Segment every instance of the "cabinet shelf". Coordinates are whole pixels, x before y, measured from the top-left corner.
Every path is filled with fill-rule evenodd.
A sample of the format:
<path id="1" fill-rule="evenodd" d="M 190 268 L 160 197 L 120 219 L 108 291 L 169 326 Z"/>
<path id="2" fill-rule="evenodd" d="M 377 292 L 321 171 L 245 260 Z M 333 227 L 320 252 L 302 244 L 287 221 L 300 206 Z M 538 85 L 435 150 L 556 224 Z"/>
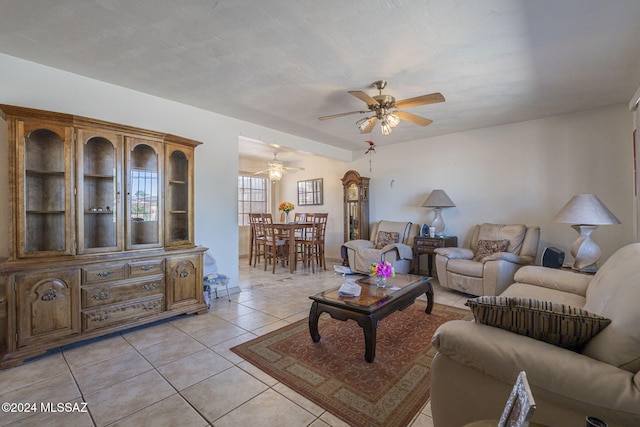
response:
<path id="1" fill-rule="evenodd" d="M 28 177 L 29 175 L 34 176 L 64 176 L 66 172 L 62 171 L 38 170 L 32 169 L 28 169 L 24 171 Z"/>
<path id="2" fill-rule="evenodd" d="M 83 175 L 85 179 L 107 180 L 112 180 L 115 178 L 114 175 L 108 175 L 90 174 L 85 174 Z"/>
<path id="3" fill-rule="evenodd" d="M 62 210 L 27 210 L 26 213 L 29 214 L 63 214 L 66 212 Z"/>

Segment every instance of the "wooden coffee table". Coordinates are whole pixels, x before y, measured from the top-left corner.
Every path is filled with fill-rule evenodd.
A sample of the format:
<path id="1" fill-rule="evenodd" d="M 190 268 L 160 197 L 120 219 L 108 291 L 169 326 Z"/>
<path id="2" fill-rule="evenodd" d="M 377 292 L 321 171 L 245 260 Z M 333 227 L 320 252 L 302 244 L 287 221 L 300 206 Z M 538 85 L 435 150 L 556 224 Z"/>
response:
<path id="1" fill-rule="evenodd" d="M 334 319 L 345 321 L 349 319 L 355 320 L 364 330 L 365 344 L 365 360 L 370 363 L 375 359 L 376 333 L 379 321 L 398 310 L 402 310 L 412 305 L 420 295 L 427 294 L 427 305 L 425 312 L 429 315 L 433 307 L 433 289 L 430 282 L 432 278 L 416 275 L 396 274 L 396 276 L 388 279 L 387 288 L 376 287 L 374 279 L 370 277 L 356 281 L 362 288 L 360 297 L 345 297 L 337 295 L 339 287 L 308 297 L 313 300 L 309 317 L 309 329 L 313 342 L 319 342 L 321 337 L 318 331 L 318 320 L 321 313 L 326 312 Z M 400 289 L 393 290 L 389 287 L 396 287 Z"/>

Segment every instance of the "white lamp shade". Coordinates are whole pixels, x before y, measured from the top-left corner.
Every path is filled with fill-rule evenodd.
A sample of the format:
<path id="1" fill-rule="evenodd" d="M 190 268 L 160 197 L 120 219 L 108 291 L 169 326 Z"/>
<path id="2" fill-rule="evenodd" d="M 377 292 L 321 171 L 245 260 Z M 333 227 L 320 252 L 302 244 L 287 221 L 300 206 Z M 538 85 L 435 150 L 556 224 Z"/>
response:
<path id="1" fill-rule="evenodd" d="M 595 194 L 581 194 L 572 197 L 560 210 L 552 219 L 555 222 L 575 224 L 602 225 L 621 224 L 617 218 L 600 200 Z"/>
<path id="2" fill-rule="evenodd" d="M 439 207 L 437 208 L 455 207 L 456 206 L 452 200 L 449 197 L 444 190 L 438 189 L 434 189 L 430 194 L 421 206 L 424 207 Z"/>

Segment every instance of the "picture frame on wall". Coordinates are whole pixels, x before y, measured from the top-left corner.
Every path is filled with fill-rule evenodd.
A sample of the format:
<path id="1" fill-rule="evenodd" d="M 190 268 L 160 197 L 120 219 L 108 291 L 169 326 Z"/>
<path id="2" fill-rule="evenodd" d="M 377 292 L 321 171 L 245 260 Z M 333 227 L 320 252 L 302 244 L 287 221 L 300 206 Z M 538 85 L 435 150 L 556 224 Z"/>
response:
<path id="1" fill-rule="evenodd" d="M 300 181 L 297 182 L 298 196 L 298 206 L 323 205 L 323 181 L 322 177 L 317 179 L 313 179 Z"/>

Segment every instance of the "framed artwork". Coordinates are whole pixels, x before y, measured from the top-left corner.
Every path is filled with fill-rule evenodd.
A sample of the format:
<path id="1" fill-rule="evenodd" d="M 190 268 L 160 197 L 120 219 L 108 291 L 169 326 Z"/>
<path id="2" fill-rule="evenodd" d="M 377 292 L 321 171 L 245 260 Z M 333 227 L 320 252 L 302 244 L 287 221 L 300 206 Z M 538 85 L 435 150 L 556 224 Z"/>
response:
<path id="1" fill-rule="evenodd" d="M 300 181 L 297 182 L 298 188 L 298 206 L 323 205 L 323 179 L 319 178 L 315 179 Z"/>
<path id="2" fill-rule="evenodd" d="M 532 417 L 536 407 L 526 376 L 525 372 L 521 371 L 518 376 L 499 421 L 498 427 L 527 427 Z"/>

